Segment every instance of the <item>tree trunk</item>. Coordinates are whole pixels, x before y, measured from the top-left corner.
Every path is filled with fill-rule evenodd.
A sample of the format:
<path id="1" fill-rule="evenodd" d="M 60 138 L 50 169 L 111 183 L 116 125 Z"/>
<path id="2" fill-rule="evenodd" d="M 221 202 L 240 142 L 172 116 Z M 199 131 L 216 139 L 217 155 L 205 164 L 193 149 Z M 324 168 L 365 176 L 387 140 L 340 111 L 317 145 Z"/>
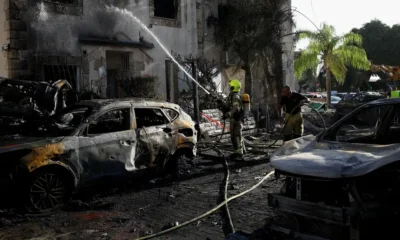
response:
<path id="1" fill-rule="evenodd" d="M 281 94 L 284 83 L 283 74 L 283 70 L 282 47 L 280 44 L 280 46 L 274 49 L 274 57 L 275 65 L 274 70 L 275 80 L 275 84 L 276 90 L 275 88 L 277 99 L 277 103 L 279 103 L 281 98 Z M 277 111 L 279 115 L 280 109 L 277 108 Z"/>
<path id="2" fill-rule="evenodd" d="M 330 69 L 326 69 L 326 87 L 327 99 L 327 103 L 326 103 L 328 108 L 330 108 L 331 104 L 331 74 Z"/>
<path id="3" fill-rule="evenodd" d="M 245 93 L 249 94 L 251 99 L 252 97 L 253 99 L 253 81 L 252 77 L 251 68 L 249 63 L 245 63 L 244 67 L 243 65 L 243 70 L 245 70 Z"/>

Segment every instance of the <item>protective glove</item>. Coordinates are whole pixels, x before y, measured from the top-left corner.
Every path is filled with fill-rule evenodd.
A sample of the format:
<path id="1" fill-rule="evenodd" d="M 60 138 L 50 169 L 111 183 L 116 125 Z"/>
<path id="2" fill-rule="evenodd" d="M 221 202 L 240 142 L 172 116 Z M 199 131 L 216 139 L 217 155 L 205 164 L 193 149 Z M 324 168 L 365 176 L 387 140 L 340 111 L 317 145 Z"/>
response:
<path id="1" fill-rule="evenodd" d="M 222 120 L 225 120 L 229 118 L 229 112 L 224 112 L 222 118 Z"/>
<path id="2" fill-rule="evenodd" d="M 217 104 L 219 109 L 222 110 L 224 106 L 224 103 L 221 99 L 217 99 Z"/>
<path id="3" fill-rule="evenodd" d="M 305 103 L 309 103 L 308 102 L 307 100 L 303 100 L 301 101 L 300 102 L 300 106 L 303 106 L 307 104 Z"/>

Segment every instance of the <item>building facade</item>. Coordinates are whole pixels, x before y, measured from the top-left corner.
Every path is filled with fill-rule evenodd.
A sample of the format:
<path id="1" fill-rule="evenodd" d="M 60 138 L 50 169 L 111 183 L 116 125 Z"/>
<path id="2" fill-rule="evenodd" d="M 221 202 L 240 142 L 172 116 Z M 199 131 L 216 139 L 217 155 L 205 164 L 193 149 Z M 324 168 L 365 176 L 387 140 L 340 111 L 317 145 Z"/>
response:
<path id="1" fill-rule="evenodd" d="M 164 50 L 182 57 L 199 55 L 224 63 L 221 67 L 221 74 L 218 78 L 223 89 L 231 76 L 244 80 L 244 71 L 235 72 L 229 64 L 234 65 L 231 55 L 220 50 L 213 39 L 214 28 L 210 27 L 210 21 L 218 18 L 218 5 L 226 3 L 226 0 L 1 0 L 5 3 L 0 6 L 0 28 L 0 76 L 45 81 L 53 81 L 67 78 L 78 91 L 91 90 L 104 97 L 119 97 L 121 93 L 118 82 L 122 78 L 147 74 L 157 76 L 159 81 L 159 97 L 176 103 L 182 86 L 179 79 L 183 79 L 183 73 L 172 62 Z M 294 86 L 292 47 L 293 40 L 289 35 L 284 41 L 286 48 L 284 55 L 285 84 Z M 164 46 L 165 50 L 158 43 L 133 17 L 136 17 L 159 38 Z M 292 32 L 290 24 L 283 27 Z"/>
<path id="2" fill-rule="evenodd" d="M 118 97 L 118 79 L 146 74 L 157 76 L 160 84 L 159 91 L 162 98 L 167 98 L 167 89 L 173 89 L 166 80 L 166 68 L 168 57 L 166 53 L 133 17 L 140 19 L 155 35 L 159 37 L 167 50 L 183 56 L 190 55 L 197 55 L 196 0 L 190 0 L 39 0 L 3 0 L 2 10 L 0 14 L 0 19 L 7 28 L 0 30 L 6 33 L 1 35 L 0 43 L 3 47 L 0 59 L 0 74 L 5 77 L 18 78 L 33 78 L 38 80 L 53 81 L 61 78 L 69 80 L 77 90 L 90 89 L 105 97 Z"/>
<path id="3" fill-rule="evenodd" d="M 221 51 L 220 47 L 215 44 L 214 34 L 215 32 L 215 27 L 213 27 L 213 23 L 218 22 L 219 14 L 219 6 L 226 4 L 230 1 L 228 0 L 198 0 L 197 14 L 198 26 L 199 53 L 208 59 L 214 59 L 221 62 L 221 75 L 218 80 L 224 92 L 229 92 L 228 81 L 232 78 L 239 79 L 242 83 L 242 87 L 244 90 L 245 80 L 245 70 L 237 68 L 239 60 L 232 52 L 227 52 Z M 294 27 L 292 21 L 288 21 L 282 24 L 282 41 L 283 51 L 282 55 L 283 71 L 283 85 L 287 85 L 294 89 L 298 89 L 298 82 L 294 76 L 294 56 L 295 48 L 293 31 L 294 33 Z M 258 82 L 264 81 L 265 77 L 263 74 L 265 65 L 258 67 L 254 67 L 252 71 L 254 83 L 253 88 L 253 99 L 257 100 L 265 98 L 263 86 Z M 282 9 L 291 9 L 291 0 L 285 0 Z"/>

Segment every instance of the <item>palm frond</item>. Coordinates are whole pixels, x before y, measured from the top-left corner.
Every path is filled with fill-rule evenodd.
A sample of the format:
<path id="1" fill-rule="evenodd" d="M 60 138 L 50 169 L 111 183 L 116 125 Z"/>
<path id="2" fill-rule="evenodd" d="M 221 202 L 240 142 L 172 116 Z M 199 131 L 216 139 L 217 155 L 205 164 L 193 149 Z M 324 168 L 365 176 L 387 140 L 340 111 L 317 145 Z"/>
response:
<path id="1" fill-rule="evenodd" d="M 311 51 L 305 50 L 300 53 L 299 57 L 296 58 L 294 62 L 295 68 L 295 74 L 296 78 L 301 78 L 304 72 L 309 69 L 316 69 L 319 63 L 318 54 L 318 53 Z"/>
<path id="2" fill-rule="evenodd" d="M 370 67 L 371 63 L 367 59 L 365 50 L 356 46 L 346 45 L 342 45 L 342 46 L 335 50 L 333 54 L 344 60 L 345 64 L 354 68 L 362 70 L 368 70 Z"/>
<path id="3" fill-rule="evenodd" d="M 347 68 L 344 59 L 340 56 L 342 55 L 335 54 L 331 54 L 325 57 L 325 65 L 328 71 L 329 70 L 330 70 L 338 82 L 339 84 L 343 84 L 347 73 Z"/>
<path id="4" fill-rule="evenodd" d="M 342 38 L 342 45 L 350 45 L 360 47 L 362 47 L 362 36 L 358 34 L 351 32 L 347 34 L 345 34 Z"/>
<path id="5" fill-rule="evenodd" d="M 314 40 L 318 41 L 320 37 L 319 34 L 319 33 L 314 32 L 306 30 L 301 30 L 297 31 L 299 32 L 298 36 L 298 40 L 307 39 Z"/>

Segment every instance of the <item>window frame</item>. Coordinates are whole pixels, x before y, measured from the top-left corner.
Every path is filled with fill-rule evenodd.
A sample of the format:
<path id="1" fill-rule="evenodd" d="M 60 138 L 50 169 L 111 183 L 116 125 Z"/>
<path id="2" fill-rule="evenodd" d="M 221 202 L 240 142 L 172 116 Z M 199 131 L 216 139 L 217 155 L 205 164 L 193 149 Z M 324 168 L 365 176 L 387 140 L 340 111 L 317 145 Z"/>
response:
<path id="1" fill-rule="evenodd" d="M 79 134 L 80 136 L 91 137 L 100 136 L 106 134 L 121 132 L 129 131 L 133 130 L 129 128 L 129 129 L 121 131 L 110 132 L 106 133 L 94 134 L 89 134 L 89 128 L 92 123 L 101 117 L 105 114 L 111 112 L 111 111 L 122 110 L 128 110 L 129 112 L 129 121 L 131 124 L 132 120 L 132 108 L 128 106 L 120 106 L 122 107 L 117 107 L 105 110 L 95 115 L 98 115 L 88 121 L 86 125 L 82 130 L 81 134 Z"/>
<path id="2" fill-rule="evenodd" d="M 169 1 L 173 1 L 174 7 L 174 16 L 175 14 L 174 18 L 165 17 L 161 16 L 157 16 L 156 13 L 156 1 L 158 0 L 153 0 L 154 12 L 154 17 L 157 18 L 163 19 L 174 20 L 176 21 L 178 18 L 178 13 L 180 1 L 175 0 L 171 0 Z M 162 0 L 160 1 L 164 1 L 166 0 Z"/>
<path id="3" fill-rule="evenodd" d="M 179 118 L 180 114 L 178 111 L 172 108 L 163 108 L 162 111 L 163 111 L 165 116 L 167 116 L 170 122 L 171 123 L 175 121 L 175 120 Z M 174 118 L 170 117 L 168 113 L 167 112 L 168 110 L 172 111 L 176 113 L 176 117 Z"/>
<path id="4" fill-rule="evenodd" d="M 177 1 L 176 10 L 176 15 L 175 19 L 167 18 L 166 18 L 155 16 L 155 4 L 154 0 L 149 0 L 149 6 L 150 20 L 150 24 L 155 25 L 168 27 L 177 28 L 181 28 L 182 26 L 182 17 L 181 12 L 183 11 L 181 8 L 182 0 L 175 0 Z"/>
<path id="5" fill-rule="evenodd" d="M 135 124 L 135 129 L 138 129 L 137 119 L 137 115 L 135 110 L 138 109 L 156 109 L 160 110 L 160 111 L 166 119 L 167 121 L 167 123 L 158 125 L 150 126 L 146 127 L 146 128 L 153 127 L 157 127 L 169 124 L 171 123 L 171 121 L 169 117 L 167 115 L 163 110 L 163 108 L 157 107 L 152 107 L 140 106 L 138 107 L 133 107 L 134 118 Z"/>
<path id="6" fill-rule="evenodd" d="M 365 104 L 361 106 L 352 111 L 347 115 L 334 124 L 329 128 L 321 134 L 318 137 L 318 142 L 325 142 L 344 143 L 339 141 L 334 140 L 326 139 L 327 136 L 332 136 L 332 133 L 335 132 L 335 136 L 346 121 L 357 116 L 358 114 L 367 109 L 369 109 L 377 107 L 393 107 L 393 109 L 395 109 L 400 106 L 399 104 L 375 104 L 369 105 L 370 104 Z"/>

